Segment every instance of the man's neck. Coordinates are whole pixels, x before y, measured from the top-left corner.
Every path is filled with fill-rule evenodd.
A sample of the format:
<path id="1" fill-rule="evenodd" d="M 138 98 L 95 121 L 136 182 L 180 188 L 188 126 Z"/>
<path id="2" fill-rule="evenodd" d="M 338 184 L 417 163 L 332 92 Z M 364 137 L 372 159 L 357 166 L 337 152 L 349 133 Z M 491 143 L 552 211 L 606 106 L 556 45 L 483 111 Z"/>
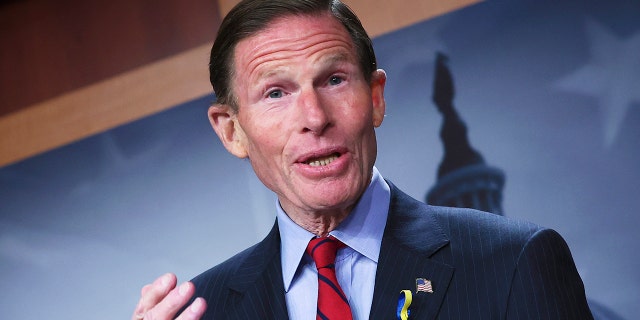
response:
<path id="1" fill-rule="evenodd" d="M 298 225 L 317 236 L 322 237 L 326 236 L 340 224 L 350 213 L 355 206 L 355 202 L 347 207 L 328 210 L 315 211 L 311 212 L 301 211 L 289 208 L 281 202 L 282 207 L 287 216 Z"/>

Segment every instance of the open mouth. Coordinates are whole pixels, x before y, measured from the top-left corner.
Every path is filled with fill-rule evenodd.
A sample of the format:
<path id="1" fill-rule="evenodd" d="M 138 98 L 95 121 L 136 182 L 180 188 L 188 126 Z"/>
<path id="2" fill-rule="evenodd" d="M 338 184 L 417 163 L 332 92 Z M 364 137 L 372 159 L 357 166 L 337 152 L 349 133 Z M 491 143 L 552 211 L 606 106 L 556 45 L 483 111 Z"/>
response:
<path id="1" fill-rule="evenodd" d="M 323 157 L 310 159 L 304 162 L 306 164 L 315 167 L 328 165 L 338 158 L 341 155 L 338 153 L 334 153 Z"/>

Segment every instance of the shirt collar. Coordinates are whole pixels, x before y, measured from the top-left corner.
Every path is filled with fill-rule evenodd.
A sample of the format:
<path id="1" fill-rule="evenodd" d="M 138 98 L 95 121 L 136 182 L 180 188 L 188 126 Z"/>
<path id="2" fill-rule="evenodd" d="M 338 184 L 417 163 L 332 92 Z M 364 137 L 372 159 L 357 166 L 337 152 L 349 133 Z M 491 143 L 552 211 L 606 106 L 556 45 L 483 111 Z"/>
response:
<path id="1" fill-rule="evenodd" d="M 390 188 L 374 166 L 371 182 L 353 210 L 340 224 L 337 228 L 329 233 L 360 254 L 377 263 L 378 261 L 382 237 L 387 218 L 390 199 Z M 281 238 L 281 244 L 283 276 L 285 291 L 288 291 L 310 239 L 315 235 L 294 223 L 284 211 L 278 203 L 276 204 L 278 225 Z"/>

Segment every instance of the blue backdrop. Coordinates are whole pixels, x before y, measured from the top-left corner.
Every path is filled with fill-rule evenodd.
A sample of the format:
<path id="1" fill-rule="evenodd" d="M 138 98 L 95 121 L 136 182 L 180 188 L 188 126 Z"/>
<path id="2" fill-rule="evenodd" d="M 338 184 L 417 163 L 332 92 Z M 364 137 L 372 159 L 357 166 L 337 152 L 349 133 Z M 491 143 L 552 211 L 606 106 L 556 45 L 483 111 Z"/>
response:
<path id="1" fill-rule="evenodd" d="M 631 320 L 640 312 L 640 231 L 640 199 L 640 2 L 636 1 L 488 1 L 374 39 L 379 63 L 388 73 L 386 120 L 378 131 L 379 151 L 377 166 L 383 175 L 421 201 L 434 182 L 442 151 L 438 135 L 441 119 L 430 99 L 436 50 L 448 54 L 457 92 L 455 104 L 468 125 L 471 143 L 482 153 L 489 164 L 505 170 L 507 180 L 503 204 L 506 216 L 523 218 L 558 230 L 568 240 L 589 297 Z M 159 114 L 0 169 L 0 308 L 7 319 L 127 319 L 137 301 L 140 287 L 166 271 L 176 272 L 182 281 L 192 277 L 260 239 L 273 224 L 275 198 L 255 177 L 248 163 L 228 155 L 210 128 L 205 112 L 212 97 L 204 97 Z"/>

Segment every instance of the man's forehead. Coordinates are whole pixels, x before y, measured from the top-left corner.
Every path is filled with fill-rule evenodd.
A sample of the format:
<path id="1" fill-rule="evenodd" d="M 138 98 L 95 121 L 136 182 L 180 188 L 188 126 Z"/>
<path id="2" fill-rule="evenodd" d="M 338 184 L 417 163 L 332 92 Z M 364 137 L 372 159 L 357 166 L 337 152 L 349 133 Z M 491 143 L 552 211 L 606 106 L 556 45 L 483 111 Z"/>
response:
<path id="1" fill-rule="evenodd" d="M 257 45 L 267 46 L 276 45 L 280 43 L 288 43 L 294 41 L 299 41 L 310 36 L 325 33 L 332 33 L 341 37 L 348 41 L 352 44 L 352 40 L 345 26 L 336 18 L 328 13 L 319 13 L 315 14 L 291 14 L 276 18 L 268 23 L 264 27 L 238 42 L 253 42 Z"/>
<path id="2" fill-rule="evenodd" d="M 238 71 L 243 69 L 252 73 L 257 66 L 269 61 L 301 55 L 307 57 L 315 54 L 313 59 L 323 63 L 327 63 L 347 61 L 356 62 L 357 56 L 353 41 L 346 29 L 337 19 L 329 14 L 324 15 L 288 15 L 274 20 L 259 32 L 240 41 L 234 49 L 234 66 Z"/>
<path id="3" fill-rule="evenodd" d="M 351 55 L 345 50 L 333 50 L 335 51 L 319 56 L 316 60 L 312 61 L 315 66 L 321 68 L 325 66 L 337 65 L 343 63 L 356 63 L 355 58 Z M 288 69 L 287 66 L 279 64 L 275 64 L 273 68 L 266 67 L 261 69 L 257 71 L 256 76 L 257 79 L 266 78 L 274 76 L 285 73 Z"/>

